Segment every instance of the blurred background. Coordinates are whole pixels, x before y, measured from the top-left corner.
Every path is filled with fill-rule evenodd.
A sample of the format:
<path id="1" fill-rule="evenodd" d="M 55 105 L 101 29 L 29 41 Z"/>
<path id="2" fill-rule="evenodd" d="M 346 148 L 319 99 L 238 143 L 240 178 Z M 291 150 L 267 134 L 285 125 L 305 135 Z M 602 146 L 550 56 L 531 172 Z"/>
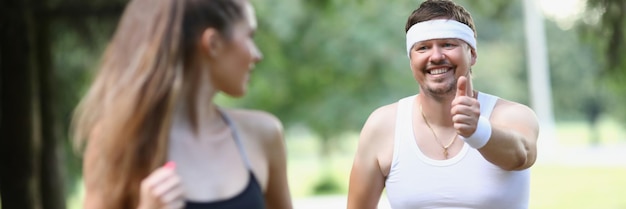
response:
<path id="1" fill-rule="evenodd" d="M 456 0 L 472 13 L 478 32 L 478 60 L 473 69 L 475 89 L 531 106 L 537 113 L 542 127 L 537 163 L 532 168 L 530 208 L 626 208 L 626 107 L 626 0 Z M 244 98 L 234 99 L 220 95 L 217 102 L 222 106 L 261 109 L 274 114 L 284 122 L 287 148 L 289 181 L 296 208 L 345 208 L 349 175 L 360 129 L 371 112 L 380 106 L 418 92 L 418 87 L 411 74 L 405 52 L 404 29 L 407 17 L 422 2 L 413 0 L 253 0 L 260 24 L 255 38 L 265 58 L 254 70 L 248 94 Z M 102 51 L 111 37 L 127 0 L 3 0 L 0 9 L 0 88 L 1 92 L 0 187 L 1 209 L 41 209 L 80 208 L 82 198 L 80 154 L 73 152 L 67 133 L 72 111 L 90 82 Z M 389 208 L 383 193 L 380 208 Z"/>

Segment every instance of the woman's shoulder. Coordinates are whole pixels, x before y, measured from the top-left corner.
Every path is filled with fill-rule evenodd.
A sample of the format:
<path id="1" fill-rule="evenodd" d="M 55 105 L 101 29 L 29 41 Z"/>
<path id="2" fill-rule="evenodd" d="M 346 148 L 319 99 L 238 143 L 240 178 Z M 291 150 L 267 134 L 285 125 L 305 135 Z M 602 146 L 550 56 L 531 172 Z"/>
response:
<path id="1" fill-rule="evenodd" d="M 271 113 L 264 111 L 260 110 L 246 109 L 241 109 L 229 108 L 227 109 L 223 109 L 227 115 L 235 120 L 239 123 L 246 122 L 253 123 L 254 125 L 265 124 L 269 125 L 273 123 L 279 123 L 273 125 L 277 125 L 281 123 L 279 119 Z"/>
<path id="2" fill-rule="evenodd" d="M 263 111 L 259 110 L 243 109 L 223 109 L 226 113 L 237 125 L 240 130 L 253 135 L 257 136 L 261 136 L 261 138 L 268 139 L 282 138 L 283 127 L 281 121 L 277 117 L 270 113 Z"/>

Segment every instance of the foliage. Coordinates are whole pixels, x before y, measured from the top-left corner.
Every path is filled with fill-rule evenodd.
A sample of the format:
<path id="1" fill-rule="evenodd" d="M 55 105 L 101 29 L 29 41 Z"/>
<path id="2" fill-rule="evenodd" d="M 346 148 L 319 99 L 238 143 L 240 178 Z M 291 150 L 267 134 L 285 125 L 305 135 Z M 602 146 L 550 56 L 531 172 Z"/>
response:
<path id="1" fill-rule="evenodd" d="M 548 49 L 553 90 L 556 94 L 554 98 L 556 117 L 562 120 L 567 120 L 584 119 L 591 120 L 590 117 L 596 107 L 600 112 L 606 106 L 610 105 L 610 98 L 606 88 L 602 85 L 599 73 L 602 69 L 598 67 L 600 63 L 597 55 L 594 55 L 592 46 L 581 42 L 577 34 L 559 29 L 554 22 L 546 22 L 546 26 Z M 570 44 L 572 43 L 580 43 L 582 44 Z"/>
<path id="2" fill-rule="evenodd" d="M 614 105 L 618 107 L 612 110 L 612 114 L 626 121 L 626 109 L 620 106 L 626 101 L 626 88 L 623 84 L 626 80 L 626 1 L 620 0 L 587 0 L 587 9 L 585 13 L 585 17 L 580 21 L 578 26 L 579 32 L 585 41 L 594 47 L 594 53 L 597 54 L 598 67 L 601 76 L 599 82 L 603 84 L 602 86 L 613 93 Z"/>
<path id="3" fill-rule="evenodd" d="M 62 145 L 66 151 L 64 156 L 66 165 L 68 170 L 65 181 L 67 183 L 66 187 L 72 192 L 76 188 L 75 181 L 81 174 L 81 170 L 80 153 L 76 152 L 70 139 L 69 127 L 74 107 L 76 106 L 80 98 L 84 93 L 99 62 L 99 55 L 104 51 L 104 46 L 111 34 L 115 25 L 113 19 L 104 21 L 97 18 L 85 18 L 83 28 L 72 23 L 68 23 L 64 21 L 56 21 L 51 24 L 54 29 L 51 33 L 52 45 L 52 58 L 55 72 L 54 79 L 58 82 L 56 86 L 56 99 L 58 110 L 59 120 L 63 122 L 60 126 L 62 134 Z"/>
<path id="4" fill-rule="evenodd" d="M 402 49 L 406 17 L 419 3 L 411 1 L 398 1 L 393 4 L 371 0 L 351 1 L 322 1 L 315 3 L 304 1 L 279 2 L 274 0 L 265 4 L 257 4 L 261 26 L 258 41 L 262 50 L 266 52 L 265 60 L 258 67 L 258 75 L 253 82 L 251 95 L 234 104 L 265 109 L 278 115 L 287 125 L 302 124 L 311 128 L 325 140 L 343 131 L 358 130 L 366 118 L 367 114 L 380 105 L 390 103 L 404 96 L 417 93 L 417 85 L 411 78 L 406 59 Z M 554 106 L 557 120 L 575 120 L 584 119 L 593 124 L 601 114 L 619 115 L 620 108 L 613 108 L 618 102 L 614 97 L 622 92 L 606 86 L 606 77 L 599 76 L 605 54 L 594 53 L 594 46 L 606 39 L 595 36 L 590 42 L 584 42 L 574 33 L 560 29 L 552 21 L 545 21 Z M 474 71 L 474 82 L 477 89 L 526 104 L 530 104 L 526 68 L 525 43 L 521 1 L 501 1 L 467 0 L 457 2 L 471 11 L 477 26 L 479 42 L 479 58 Z M 609 30 L 605 24 L 600 30 Z"/>
<path id="5" fill-rule="evenodd" d="M 321 177 L 321 179 L 316 185 L 313 189 L 315 195 L 336 194 L 338 194 L 342 192 L 341 190 L 340 183 L 331 175 L 327 173 Z"/>
<path id="6" fill-rule="evenodd" d="M 399 4 L 389 4 L 377 1 L 326 1 L 326 3 L 306 3 L 310 1 L 284 1 L 280 3 L 275 0 L 257 5 L 260 27 L 257 37 L 257 42 L 265 55 L 264 60 L 257 66 L 248 97 L 232 102 L 239 105 L 264 109 L 277 114 L 287 126 L 294 124 L 303 124 L 312 129 L 324 139 L 329 138 L 344 131 L 360 128 L 369 113 L 376 107 L 395 100 L 401 95 L 408 95 L 411 89 L 416 89 L 415 82 L 407 76 L 410 71 L 406 68 L 408 61 L 402 50 L 404 15 L 392 15 L 409 13 Z"/>
<path id="7" fill-rule="evenodd" d="M 581 26 L 582 31 L 587 33 L 587 38 L 590 38 L 599 49 L 604 52 L 606 64 L 606 69 L 607 73 L 618 73 L 626 68 L 626 60 L 623 59 L 626 53 L 626 49 L 624 47 L 626 44 L 626 31 L 624 28 L 626 25 L 626 2 L 619 0 L 588 0 L 588 11 L 589 15 L 598 15 L 597 12 L 600 12 L 600 18 L 598 24 L 593 20 L 585 21 Z M 597 39 L 604 40 L 599 42 Z M 617 79 L 624 79 L 621 77 Z"/>

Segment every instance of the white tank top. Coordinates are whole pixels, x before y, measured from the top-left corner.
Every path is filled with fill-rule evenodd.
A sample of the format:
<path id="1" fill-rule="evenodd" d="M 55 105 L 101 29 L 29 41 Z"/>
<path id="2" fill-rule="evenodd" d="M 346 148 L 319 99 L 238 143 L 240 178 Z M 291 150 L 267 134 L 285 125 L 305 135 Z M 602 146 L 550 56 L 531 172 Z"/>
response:
<path id="1" fill-rule="evenodd" d="M 474 209 L 528 209 L 530 174 L 530 169 L 518 171 L 506 171 L 486 161 L 478 151 L 465 144 L 457 155 L 447 160 L 435 160 L 428 157 L 421 152 L 414 137 L 412 112 L 416 95 L 399 100 L 398 105 L 395 133 L 393 157 L 390 172 L 385 181 L 386 191 L 391 207 L 395 209 L 439 208 Z M 489 117 L 494 107 L 498 97 L 482 93 L 478 93 L 478 99 L 481 107 L 480 111 L 482 116 Z"/>

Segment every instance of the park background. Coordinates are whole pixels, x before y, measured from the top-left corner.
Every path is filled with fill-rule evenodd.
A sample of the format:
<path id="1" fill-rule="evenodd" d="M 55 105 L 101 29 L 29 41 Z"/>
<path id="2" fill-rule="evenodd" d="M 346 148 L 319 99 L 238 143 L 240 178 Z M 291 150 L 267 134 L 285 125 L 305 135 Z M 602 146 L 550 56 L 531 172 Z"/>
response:
<path id="1" fill-rule="evenodd" d="M 530 209 L 597 208 L 621 209 L 626 207 L 626 107 L 626 0 L 456 0 L 472 13 L 478 32 L 478 60 L 473 69 L 475 89 L 532 106 L 537 112 L 542 124 L 538 161 L 532 168 Z M 237 100 L 219 94 L 217 101 L 222 106 L 259 109 L 273 113 L 284 123 L 287 148 L 289 183 L 296 208 L 345 208 L 350 169 L 360 129 L 370 113 L 376 108 L 417 92 L 418 87 L 411 75 L 404 47 L 404 28 L 407 17 L 422 1 L 413 0 L 252 0 L 260 23 L 255 39 L 265 57 L 253 72 L 248 95 Z M 0 88 L 1 92 L 0 187 L 1 209 L 79 209 L 82 198 L 80 154 L 73 152 L 68 132 L 72 111 L 91 80 L 100 56 L 111 37 L 127 0 L 3 0 L 0 9 Z M 380 208 L 389 208 L 383 194 Z"/>

